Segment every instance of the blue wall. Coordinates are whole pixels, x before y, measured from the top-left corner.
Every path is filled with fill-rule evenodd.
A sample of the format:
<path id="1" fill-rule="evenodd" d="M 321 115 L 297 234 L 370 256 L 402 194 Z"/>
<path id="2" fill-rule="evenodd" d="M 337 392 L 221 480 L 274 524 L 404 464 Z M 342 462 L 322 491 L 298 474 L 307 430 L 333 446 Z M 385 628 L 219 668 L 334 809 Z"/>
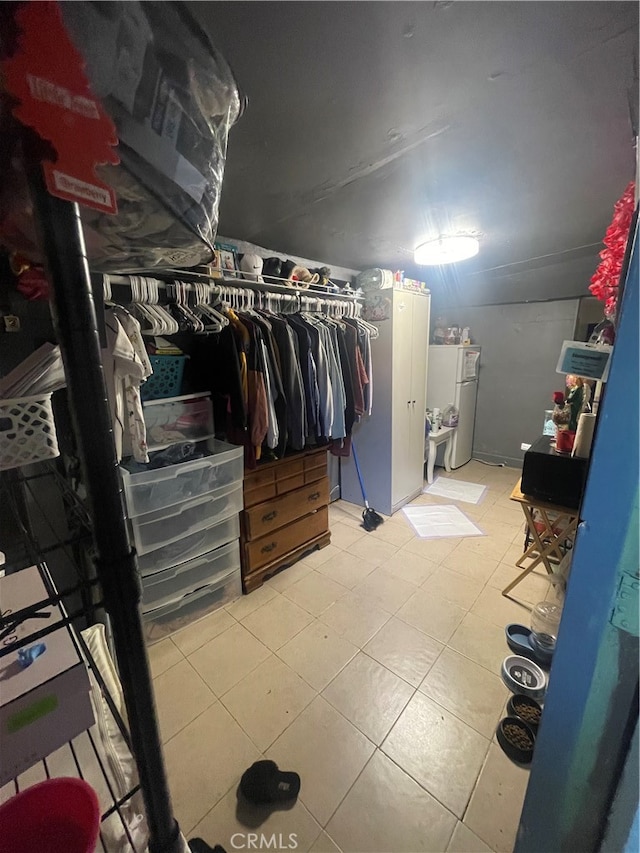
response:
<path id="1" fill-rule="evenodd" d="M 637 605 L 638 545 L 638 415 L 639 411 L 638 346 L 638 241 L 636 236 L 606 394 L 600 412 L 564 611 L 545 707 L 515 849 L 517 853 L 541 853 L 545 851 L 594 851 L 600 848 L 608 817 L 624 765 L 638 713 L 638 623 L 630 605 Z M 629 630 L 620 627 L 621 614 L 614 618 L 620 584 L 633 584 L 637 584 L 627 601 Z"/>

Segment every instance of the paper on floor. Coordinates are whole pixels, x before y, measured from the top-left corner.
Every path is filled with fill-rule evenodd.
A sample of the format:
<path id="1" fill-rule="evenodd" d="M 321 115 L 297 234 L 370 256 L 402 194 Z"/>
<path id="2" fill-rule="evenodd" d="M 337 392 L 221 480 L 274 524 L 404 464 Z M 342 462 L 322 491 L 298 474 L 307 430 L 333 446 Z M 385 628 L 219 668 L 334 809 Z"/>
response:
<path id="1" fill-rule="evenodd" d="M 475 504 L 479 503 L 485 492 L 487 487 L 483 485 L 469 482 L 456 480 L 444 477 L 438 477 L 432 484 L 423 489 L 423 493 L 432 495 L 441 496 L 453 500 L 461 501 Z"/>
<path id="2" fill-rule="evenodd" d="M 409 505 L 402 510 L 419 537 L 424 538 L 441 538 L 479 536 L 485 535 L 461 510 L 452 505 L 436 506 L 413 506 Z"/>

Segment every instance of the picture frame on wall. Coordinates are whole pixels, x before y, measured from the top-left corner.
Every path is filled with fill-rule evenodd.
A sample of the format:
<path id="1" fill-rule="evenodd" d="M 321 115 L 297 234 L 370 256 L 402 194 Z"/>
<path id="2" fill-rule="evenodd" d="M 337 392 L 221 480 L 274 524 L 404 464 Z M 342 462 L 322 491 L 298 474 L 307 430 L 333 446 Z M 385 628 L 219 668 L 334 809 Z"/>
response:
<path id="1" fill-rule="evenodd" d="M 239 274 L 239 267 L 237 247 L 231 244 L 221 243 L 214 243 L 215 255 L 214 262 L 216 269 L 222 271 L 215 277 L 226 278 L 236 278 Z"/>

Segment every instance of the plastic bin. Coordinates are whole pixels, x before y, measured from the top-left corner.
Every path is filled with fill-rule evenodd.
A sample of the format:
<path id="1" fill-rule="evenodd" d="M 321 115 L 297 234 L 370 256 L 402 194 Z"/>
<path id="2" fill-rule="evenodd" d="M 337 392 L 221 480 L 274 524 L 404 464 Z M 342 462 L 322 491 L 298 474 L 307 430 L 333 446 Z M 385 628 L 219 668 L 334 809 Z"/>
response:
<path id="1" fill-rule="evenodd" d="M 234 569 L 227 575 L 175 601 L 158 608 L 143 613 L 144 631 L 149 642 L 159 640 L 203 617 L 238 598 L 242 593 L 241 569 Z"/>
<path id="2" fill-rule="evenodd" d="M 0 470 L 6 470 L 59 456 L 59 451 L 51 401 L 51 393 L 42 395 L 0 400 Z"/>
<path id="3" fill-rule="evenodd" d="M 180 600 L 185 596 L 207 585 L 215 583 L 240 568 L 240 556 L 238 540 L 235 540 L 211 552 L 206 553 L 202 556 L 143 578 L 142 608 L 144 612 L 160 608 Z"/>
<path id="4" fill-rule="evenodd" d="M 187 395 L 168 399 L 150 400 L 144 404 L 143 411 L 147 434 L 147 443 L 151 451 L 161 449 L 178 442 L 202 440 L 214 436 L 214 424 L 211 400 L 208 395 Z"/>
<path id="5" fill-rule="evenodd" d="M 180 395 L 185 364 L 188 356 L 159 355 L 161 356 L 150 356 L 150 362 L 154 373 L 141 385 L 140 391 L 142 401 L 160 398 L 170 398 Z"/>
<path id="6" fill-rule="evenodd" d="M 154 512 L 132 518 L 131 522 L 136 549 L 139 555 L 156 550 L 170 543 L 210 526 L 214 522 L 222 520 L 240 512 L 243 506 L 242 484 L 233 484 L 215 490 L 205 496 Z"/>
<path id="7" fill-rule="evenodd" d="M 189 499 L 204 495 L 219 487 L 242 482 L 243 476 L 243 448 L 235 446 L 213 439 L 209 444 L 210 455 L 192 461 L 182 462 L 175 465 L 132 473 L 121 467 L 122 478 L 125 490 L 128 514 L 132 517 L 175 505 Z"/>
<path id="8" fill-rule="evenodd" d="M 239 521 L 237 513 L 224 520 L 219 521 L 207 528 L 198 531 L 138 557 L 138 563 L 140 571 L 143 577 L 154 574 L 168 568 L 195 558 L 239 538 Z"/>

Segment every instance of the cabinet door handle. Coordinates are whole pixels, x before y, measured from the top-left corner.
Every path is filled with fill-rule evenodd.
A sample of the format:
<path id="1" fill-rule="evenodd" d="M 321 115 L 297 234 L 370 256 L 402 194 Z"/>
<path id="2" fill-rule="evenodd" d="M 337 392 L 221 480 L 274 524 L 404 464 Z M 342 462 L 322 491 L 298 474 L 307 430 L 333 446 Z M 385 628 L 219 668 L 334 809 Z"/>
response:
<path id="1" fill-rule="evenodd" d="M 262 522 L 268 522 L 274 520 L 277 516 L 278 512 L 274 510 L 262 516 Z"/>
<path id="2" fill-rule="evenodd" d="M 317 500 L 320 496 L 320 493 L 321 492 L 317 491 L 312 493 L 308 496 L 308 501 L 312 502 Z"/>
<path id="3" fill-rule="evenodd" d="M 414 399 L 412 402 L 412 406 L 415 407 L 416 402 Z"/>
<path id="4" fill-rule="evenodd" d="M 266 545 L 261 548 L 261 553 L 268 553 L 275 549 L 277 547 L 277 543 L 275 542 L 271 542 L 270 544 Z"/>

